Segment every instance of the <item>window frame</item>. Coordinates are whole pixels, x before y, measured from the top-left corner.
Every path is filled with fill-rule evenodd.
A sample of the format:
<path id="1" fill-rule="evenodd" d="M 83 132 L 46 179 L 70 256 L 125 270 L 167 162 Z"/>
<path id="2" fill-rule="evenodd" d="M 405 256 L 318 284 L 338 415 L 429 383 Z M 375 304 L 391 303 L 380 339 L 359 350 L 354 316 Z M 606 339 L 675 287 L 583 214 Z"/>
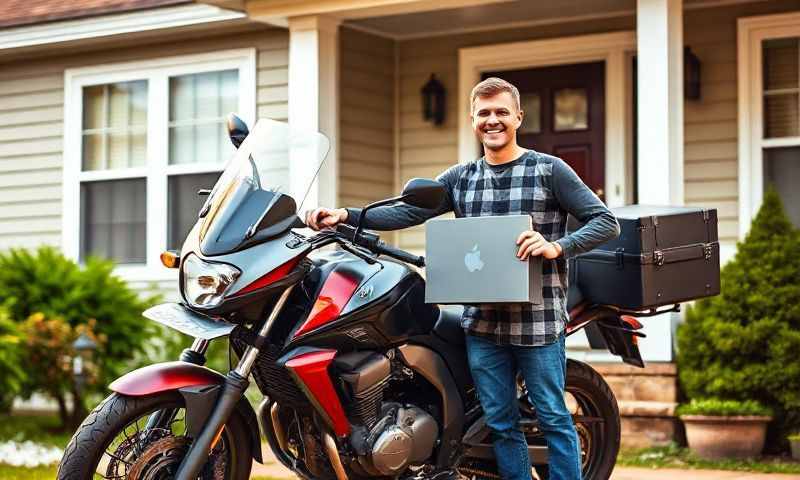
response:
<path id="1" fill-rule="evenodd" d="M 749 230 L 751 223 L 763 200 L 764 159 L 763 150 L 767 148 L 793 147 L 800 146 L 800 136 L 792 137 L 764 138 L 764 115 L 763 100 L 764 96 L 763 57 L 762 43 L 766 40 L 800 37 L 800 12 L 778 14 L 740 18 L 737 25 L 738 105 L 739 215 L 739 237 L 743 239 Z"/>
<path id="2" fill-rule="evenodd" d="M 165 268 L 160 264 L 159 254 L 167 248 L 168 227 L 165 213 L 168 207 L 168 176 L 173 175 L 222 171 L 224 164 L 183 164 L 169 165 L 169 77 L 233 69 L 239 71 L 239 85 L 238 114 L 251 125 L 256 116 L 256 48 L 246 48 L 160 58 L 69 69 L 65 70 L 64 99 L 64 134 L 62 248 L 67 257 L 79 262 L 81 229 L 80 188 L 82 182 L 136 178 L 144 178 L 146 186 L 146 262 L 142 264 L 119 264 L 114 271 L 129 280 L 154 280 L 174 278 L 175 272 Z M 109 170 L 82 171 L 83 87 L 135 80 L 147 80 L 147 119 L 146 166 Z"/>

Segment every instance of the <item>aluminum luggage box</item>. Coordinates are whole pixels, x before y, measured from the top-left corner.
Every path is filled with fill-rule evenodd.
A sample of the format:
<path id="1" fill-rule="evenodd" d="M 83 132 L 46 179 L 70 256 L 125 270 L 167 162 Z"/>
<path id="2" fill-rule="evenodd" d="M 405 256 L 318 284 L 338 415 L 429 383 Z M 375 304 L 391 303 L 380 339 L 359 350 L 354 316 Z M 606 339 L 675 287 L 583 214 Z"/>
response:
<path id="1" fill-rule="evenodd" d="M 577 271 L 572 275 L 586 300 L 600 304 L 608 304 L 631 310 L 644 310 L 718 294 L 720 290 L 720 265 L 716 210 L 684 207 L 632 205 L 613 209 L 621 227 L 621 236 L 589 252 L 578 256 L 574 264 Z"/>

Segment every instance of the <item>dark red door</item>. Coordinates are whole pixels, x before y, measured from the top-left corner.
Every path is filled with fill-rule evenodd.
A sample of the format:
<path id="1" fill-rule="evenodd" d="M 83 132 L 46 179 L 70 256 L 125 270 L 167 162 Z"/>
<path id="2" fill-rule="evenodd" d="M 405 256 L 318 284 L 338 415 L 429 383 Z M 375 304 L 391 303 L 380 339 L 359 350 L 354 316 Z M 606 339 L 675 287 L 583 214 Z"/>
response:
<path id="1" fill-rule="evenodd" d="M 590 63 L 498 72 L 485 72 L 483 78 L 495 76 L 509 81 L 520 89 L 522 108 L 525 112 L 525 118 L 518 134 L 518 141 L 521 146 L 560 157 L 570 165 L 590 188 L 603 198 L 605 181 L 605 130 L 604 120 L 605 62 Z"/>

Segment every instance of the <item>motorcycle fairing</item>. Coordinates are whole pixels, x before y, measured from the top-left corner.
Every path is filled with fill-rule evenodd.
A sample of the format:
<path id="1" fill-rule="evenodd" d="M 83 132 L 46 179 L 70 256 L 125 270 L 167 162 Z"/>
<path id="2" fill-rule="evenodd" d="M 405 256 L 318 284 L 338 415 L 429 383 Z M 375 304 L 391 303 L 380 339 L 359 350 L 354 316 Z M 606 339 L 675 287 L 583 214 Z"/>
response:
<path id="1" fill-rule="evenodd" d="M 132 396 L 143 396 L 168 391 L 177 391 L 189 387 L 220 385 L 225 384 L 225 378 L 222 374 L 203 366 L 181 361 L 173 361 L 154 364 L 146 366 L 128 373 L 110 384 L 109 389 L 120 394 Z M 260 436 L 256 415 L 246 398 L 242 396 L 235 408 L 245 421 L 250 435 L 252 444 L 256 447 L 252 449 L 254 459 L 263 464 L 260 447 Z M 197 416 L 200 412 L 192 412 L 191 416 Z M 206 415 L 210 415 L 210 410 Z"/>
<path id="2" fill-rule="evenodd" d="M 351 428 L 338 395 L 332 383 L 328 368 L 336 355 L 337 350 L 301 347 L 291 351 L 278 360 L 278 363 L 286 368 L 298 386 L 306 395 L 322 418 L 334 431 L 337 436 L 342 437 L 350 433 Z"/>
<path id="3" fill-rule="evenodd" d="M 206 340 L 210 340 L 229 335 L 231 331 L 235 328 L 234 324 L 216 320 L 208 316 L 192 311 L 182 304 L 174 303 L 165 303 L 150 308 L 142 313 L 144 317 L 188 335 L 195 338 L 200 338 Z"/>
<path id="4" fill-rule="evenodd" d="M 242 291 L 265 276 L 293 260 L 297 261 L 306 256 L 311 249 L 311 245 L 303 242 L 297 242 L 297 236 L 290 231 L 274 237 L 265 242 L 246 249 L 222 255 L 211 256 L 205 255 L 201 252 L 197 240 L 200 224 L 199 221 L 188 236 L 181 250 L 181 255 L 184 259 L 192 252 L 201 259 L 210 262 L 220 262 L 229 264 L 239 268 L 241 274 L 231 286 L 225 299 L 244 294 Z M 181 265 L 181 279 L 183 267 Z"/>
<path id="5" fill-rule="evenodd" d="M 325 281 L 318 295 L 306 320 L 293 335 L 297 337 L 313 330 L 319 327 L 338 317 L 341 313 L 343 308 L 355 291 L 359 284 L 361 279 L 344 269 L 339 269 L 331 272 Z"/>

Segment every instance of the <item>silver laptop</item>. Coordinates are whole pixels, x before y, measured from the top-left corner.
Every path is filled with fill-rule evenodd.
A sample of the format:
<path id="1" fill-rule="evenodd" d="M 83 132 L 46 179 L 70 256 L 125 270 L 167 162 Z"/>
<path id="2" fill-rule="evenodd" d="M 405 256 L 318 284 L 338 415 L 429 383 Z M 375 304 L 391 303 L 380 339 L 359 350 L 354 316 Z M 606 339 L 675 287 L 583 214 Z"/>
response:
<path id="1" fill-rule="evenodd" d="M 522 231 L 533 229 L 530 215 L 510 215 L 448 219 L 436 219 L 426 222 L 426 303 L 453 304 L 519 302 L 542 304 L 541 257 L 534 257 L 522 262 L 516 255 L 518 248 L 516 241 Z"/>

